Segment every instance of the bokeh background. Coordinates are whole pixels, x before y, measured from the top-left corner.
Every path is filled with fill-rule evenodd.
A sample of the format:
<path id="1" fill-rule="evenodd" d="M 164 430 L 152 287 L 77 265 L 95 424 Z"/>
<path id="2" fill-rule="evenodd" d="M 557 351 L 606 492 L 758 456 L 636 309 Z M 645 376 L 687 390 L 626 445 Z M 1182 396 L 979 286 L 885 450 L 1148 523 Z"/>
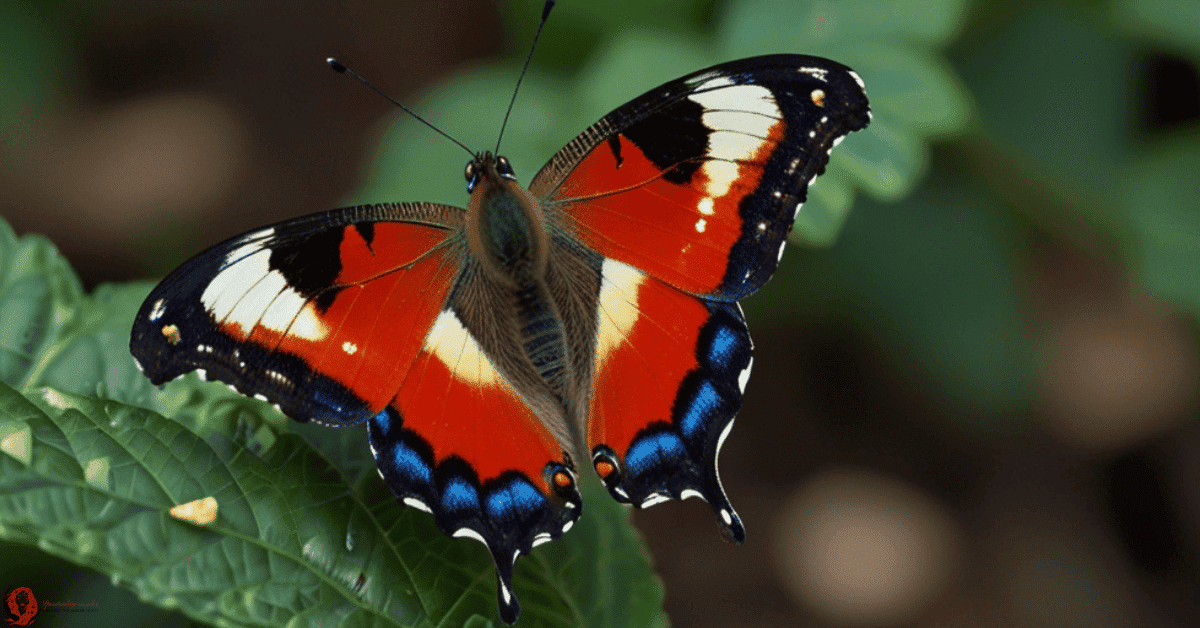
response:
<path id="1" fill-rule="evenodd" d="M 1200 626 L 1200 369 L 1196 323 L 1200 310 L 1200 4 L 1185 0 L 862 2 L 736 0 L 561 1 L 549 24 L 504 142 L 523 180 L 584 125 L 648 87 L 708 64 L 770 49 L 825 54 L 860 69 L 878 114 L 872 130 L 845 141 L 846 158 L 834 165 L 773 282 L 744 304 L 757 346 L 745 405 L 720 459 L 724 483 L 750 534 L 742 548 L 721 543 L 707 507 L 692 501 L 633 513 L 665 583 L 667 611 L 674 626 Z M 112 2 L 78 1 L 0 3 L 0 214 L 20 233 L 44 233 L 56 243 L 88 284 L 159 276 L 209 243 L 262 224 L 351 203 L 414 200 L 464 203 L 461 151 L 401 115 L 389 103 L 324 66 L 335 55 L 472 146 L 489 147 L 540 9 L 539 1 Z M 141 604 L 105 579 L 27 548 L 4 544 L 0 583 L 20 580 L 130 610 L 125 625 L 188 625 L 184 616 Z M 86 615 L 53 620 L 86 625 Z"/>

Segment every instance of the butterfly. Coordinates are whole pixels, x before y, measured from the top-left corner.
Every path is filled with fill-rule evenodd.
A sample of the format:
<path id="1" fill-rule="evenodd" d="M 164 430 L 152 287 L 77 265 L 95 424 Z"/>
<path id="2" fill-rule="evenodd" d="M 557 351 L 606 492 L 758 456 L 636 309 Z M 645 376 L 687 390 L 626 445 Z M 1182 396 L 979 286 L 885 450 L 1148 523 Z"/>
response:
<path id="1" fill-rule="evenodd" d="M 738 301 L 763 286 L 775 270 L 809 187 L 846 134 L 866 127 L 871 117 L 863 80 L 846 66 L 820 57 L 781 54 L 737 60 L 700 70 L 651 90 L 603 117 L 556 153 L 525 188 L 507 158 L 487 152 L 474 154 L 465 171 L 469 196 L 466 209 L 431 203 L 394 203 L 349 207 L 297 218 L 234 237 L 195 256 L 166 277 L 146 298 L 132 328 L 131 351 L 146 376 L 157 385 L 192 371 L 274 404 L 290 418 L 335 427 L 365 425 L 380 474 L 402 503 L 432 514 L 442 532 L 483 542 L 494 559 L 500 617 L 512 624 L 520 611 L 511 583 L 517 558 L 569 531 L 582 512 L 577 472 L 588 463 L 615 500 L 643 508 L 671 499 L 698 497 L 711 504 L 725 537 L 740 544 L 745 530 L 721 486 L 716 460 L 742 401 L 752 362 L 750 337 Z"/>

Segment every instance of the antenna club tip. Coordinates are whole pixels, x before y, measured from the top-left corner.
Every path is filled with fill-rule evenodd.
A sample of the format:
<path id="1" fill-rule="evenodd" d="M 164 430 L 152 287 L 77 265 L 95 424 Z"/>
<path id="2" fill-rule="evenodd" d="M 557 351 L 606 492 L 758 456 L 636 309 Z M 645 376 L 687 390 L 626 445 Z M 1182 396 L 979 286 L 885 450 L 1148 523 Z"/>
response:
<path id="1" fill-rule="evenodd" d="M 329 57 L 326 61 L 329 66 L 335 71 L 339 73 L 345 73 L 347 70 L 346 66 L 333 57 Z"/>
<path id="2" fill-rule="evenodd" d="M 545 20 L 548 16 L 551 10 L 555 4 L 555 0 L 547 0 L 544 6 L 543 10 L 542 19 Z"/>

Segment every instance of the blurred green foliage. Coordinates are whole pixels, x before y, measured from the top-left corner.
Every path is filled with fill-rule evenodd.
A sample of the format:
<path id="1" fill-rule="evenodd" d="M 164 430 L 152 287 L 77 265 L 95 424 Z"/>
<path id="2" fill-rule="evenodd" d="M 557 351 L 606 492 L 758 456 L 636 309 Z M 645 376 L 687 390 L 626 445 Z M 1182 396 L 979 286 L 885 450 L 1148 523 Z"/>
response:
<path id="1" fill-rule="evenodd" d="M 17 1 L 0 3 L 0 67 L 5 68 L 0 74 L 0 135 L 6 127 L 18 120 L 23 111 L 47 102 L 68 68 L 69 50 L 62 23 L 69 13 L 66 3 L 34 3 Z"/>
<path id="2" fill-rule="evenodd" d="M 1105 2 L 727 0 L 616 0 L 604 3 L 561 1 L 551 20 L 507 130 L 503 150 L 525 180 L 556 150 L 605 112 L 661 82 L 714 63 L 771 51 L 826 55 L 856 68 L 866 82 L 875 117 L 868 130 L 848 137 L 811 193 L 792 235 L 796 242 L 772 284 L 747 302 L 750 319 L 848 323 L 925 391 L 954 428 L 980 439 L 1019 431 L 1034 399 L 1038 354 L 1028 315 L 1031 297 L 1025 271 L 1039 231 L 1077 244 L 1091 253 L 1120 260 L 1152 294 L 1200 317 L 1200 126 L 1195 119 L 1158 128 L 1146 125 L 1148 58 L 1167 54 L 1200 66 L 1200 4 L 1187 0 L 1112 0 Z M 116 399 L 185 419 L 193 439 L 224 433 L 238 443 L 274 435 L 285 425 L 260 405 L 188 382 L 159 393 L 133 372 L 124 345 L 130 318 L 148 285 L 107 287 L 87 296 L 46 242 L 6 234 L 0 304 L 0 378 L 28 394 L 42 384 L 80 397 L 72 404 L 95 409 L 93 397 Z M 68 45 L 59 28 L 71 13 L 71 3 L 0 3 L 0 135 L 27 110 L 44 105 L 71 71 Z M 468 145 L 491 148 L 542 0 L 515 0 L 504 11 L 512 49 L 506 58 L 465 70 L 418 98 L 418 111 Z M 464 203 L 461 151 L 399 113 L 388 123 L 365 187 L 345 204 L 403 199 Z M 47 520 L 14 528 L 16 483 L 4 483 L 0 527 L 6 538 L 35 544 L 53 527 L 57 539 L 46 551 L 116 574 L 119 570 L 78 550 L 91 525 L 81 520 L 69 538 Z M 53 414 L 5 391 L 5 436 L 22 433 L 25 424 L 52 431 Z M 351 479 L 370 465 L 338 436 L 304 432 Z M 159 583 L 147 600 L 167 607 L 179 603 L 168 583 Z M 580 569 L 569 555 L 539 566 L 546 571 Z M 474 597 L 491 601 L 491 581 L 473 584 Z M 654 607 L 660 594 L 649 576 L 641 581 Z M 91 491 L 75 477 L 63 490 Z M 203 618 L 206 608 L 198 600 L 188 613 Z M 562 582 L 603 583 L 579 574 Z M 20 459 L 1 457 L 17 474 Z M 232 604 L 228 596 L 215 595 L 212 604 Z M 43 447 L 56 441 L 38 431 Z"/>

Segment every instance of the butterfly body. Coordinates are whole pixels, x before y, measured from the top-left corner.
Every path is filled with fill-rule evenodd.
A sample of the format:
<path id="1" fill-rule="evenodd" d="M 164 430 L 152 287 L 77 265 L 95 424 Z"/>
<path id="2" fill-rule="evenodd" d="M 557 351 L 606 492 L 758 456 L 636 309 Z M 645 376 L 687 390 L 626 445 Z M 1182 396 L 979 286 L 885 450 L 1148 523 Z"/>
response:
<path id="1" fill-rule="evenodd" d="M 868 124 L 869 110 L 861 82 L 848 68 L 822 58 L 777 54 L 727 63 L 666 83 L 606 116 L 556 154 L 525 188 L 506 159 L 483 152 L 470 161 L 466 172 L 470 194 L 466 210 L 428 203 L 404 203 L 347 208 L 288 221 L 228 240 L 184 263 L 151 293 L 135 320 L 130 349 L 149 378 L 157 384 L 193 370 L 275 403 L 289 417 L 343 427 L 365 423 L 381 475 L 403 503 L 431 513 L 446 534 L 478 540 L 488 547 L 496 564 L 501 617 L 511 624 L 520 609 L 510 587 L 515 559 L 567 531 L 583 511 L 576 472 L 590 464 L 614 499 L 643 508 L 670 499 L 700 497 L 711 504 L 725 537 L 740 543 L 746 534 L 719 481 L 716 458 L 739 408 L 752 361 L 750 337 L 737 301 L 763 285 L 774 271 L 807 188 L 843 136 Z"/>

